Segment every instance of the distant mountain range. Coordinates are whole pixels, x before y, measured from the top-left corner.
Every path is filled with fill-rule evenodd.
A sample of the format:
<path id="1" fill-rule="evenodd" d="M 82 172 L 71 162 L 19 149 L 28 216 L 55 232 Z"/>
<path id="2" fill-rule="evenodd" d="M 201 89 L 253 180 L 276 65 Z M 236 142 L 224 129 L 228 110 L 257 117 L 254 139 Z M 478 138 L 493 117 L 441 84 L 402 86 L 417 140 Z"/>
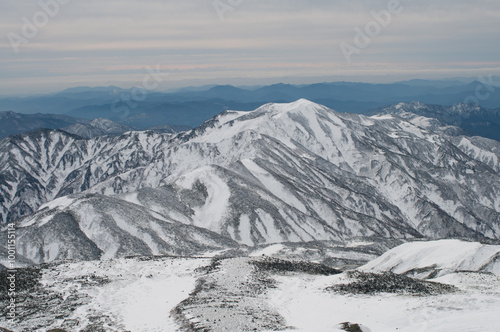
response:
<path id="1" fill-rule="evenodd" d="M 195 253 L 197 248 L 221 248 L 229 244 L 250 245 L 331 240 L 341 241 L 358 238 L 413 239 L 463 238 L 498 243 L 500 239 L 500 143 L 486 138 L 461 136 L 460 130 L 420 116 L 405 117 L 389 114 L 380 114 L 369 117 L 353 114 L 341 114 L 305 99 L 287 104 L 267 104 L 251 112 L 226 111 L 193 130 L 174 135 L 151 132 L 129 132 L 115 137 L 103 136 L 87 140 L 63 131 L 41 130 L 8 138 L 0 141 L 0 214 L 3 222 L 16 221 L 19 253 L 27 259 L 41 262 L 73 257 L 79 252 L 93 259 L 101 256 L 112 257 L 134 254 L 154 254 L 171 253 L 179 242 L 179 249 Z"/>
<path id="2" fill-rule="evenodd" d="M 92 138 L 102 136 L 116 136 L 137 129 L 126 125 L 117 123 L 108 119 L 98 118 L 92 120 L 75 118 L 67 115 L 45 114 L 25 114 L 10 112 L 0 112 L 0 139 L 13 135 L 21 134 L 40 129 L 59 129 L 84 138 Z M 191 129 L 189 126 L 182 126 L 163 124 L 146 129 L 161 133 L 176 133 Z"/>
<path id="3" fill-rule="evenodd" d="M 43 128 L 52 129 L 58 129 L 77 124 L 89 122 L 88 120 L 80 119 L 64 115 L 46 114 L 24 114 L 9 111 L 5 112 L 0 112 L 0 139 L 12 135 L 24 133 L 37 129 Z"/>
<path id="4" fill-rule="evenodd" d="M 230 109 L 249 111 L 269 102 L 290 102 L 303 98 L 322 104 L 339 112 L 360 113 L 397 103 L 417 101 L 423 103 L 450 106 L 464 102 L 477 101 L 481 107 L 495 109 L 500 107 L 500 88 L 495 86 L 486 86 L 480 82 L 464 83 L 457 81 L 438 81 L 413 80 L 392 84 L 376 84 L 341 82 L 301 85 L 279 84 L 243 88 L 226 85 L 179 89 L 173 92 L 163 93 L 149 91 L 137 101 L 132 90 L 128 90 L 113 86 L 107 87 L 80 87 L 68 89 L 54 94 L 21 98 L 0 98 L 0 111 L 12 111 L 18 113 L 42 113 L 63 114 L 78 118 L 88 119 L 105 118 L 136 129 L 146 129 L 150 127 L 165 124 L 195 127 L 223 111 Z M 478 90 L 487 92 L 486 99 L 484 93 L 478 99 L 476 95 Z"/>

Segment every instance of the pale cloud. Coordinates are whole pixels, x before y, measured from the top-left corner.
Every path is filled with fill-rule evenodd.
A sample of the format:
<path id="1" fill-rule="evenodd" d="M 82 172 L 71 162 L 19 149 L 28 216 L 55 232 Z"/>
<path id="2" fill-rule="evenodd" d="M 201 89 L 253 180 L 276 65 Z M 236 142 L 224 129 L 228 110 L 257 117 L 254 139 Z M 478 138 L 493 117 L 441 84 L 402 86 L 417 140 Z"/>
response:
<path id="1" fill-rule="evenodd" d="M 466 1 L 462 0 L 420 1 L 400 0 L 404 11 L 393 19 L 348 66 L 339 46 L 341 42 L 352 43 L 355 35 L 354 26 L 362 28 L 373 19 L 370 12 L 386 9 L 390 0 L 369 1 L 355 0 L 326 1 L 286 0 L 245 0 L 233 10 L 226 12 L 222 22 L 213 6 L 213 0 L 186 0 L 182 1 L 152 0 L 73 0 L 59 8 L 59 13 L 49 21 L 27 45 L 21 45 L 19 54 L 14 52 L 6 35 L 11 32 L 21 35 L 22 18 L 32 19 L 41 9 L 37 1 L 5 0 L 0 5 L 1 14 L 0 33 L 4 37 L 0 42 L 0 89 L 10 92 L 53 90 L 76 84 L 95 85 L 107 84 L 130 85 L 140 81 L 145 67 L 159 65 L 171 74 L 161 88 L 205 80 L 215 80 L 223 84 L 236 77 L 245 78 L 297 77 L 332 76 L 338 75 L 369 78 L 376 75 L 418 76 L 499 74 L 499 56 L 498 33 L 500 29 L 500 1 L 493 0 Z"/>

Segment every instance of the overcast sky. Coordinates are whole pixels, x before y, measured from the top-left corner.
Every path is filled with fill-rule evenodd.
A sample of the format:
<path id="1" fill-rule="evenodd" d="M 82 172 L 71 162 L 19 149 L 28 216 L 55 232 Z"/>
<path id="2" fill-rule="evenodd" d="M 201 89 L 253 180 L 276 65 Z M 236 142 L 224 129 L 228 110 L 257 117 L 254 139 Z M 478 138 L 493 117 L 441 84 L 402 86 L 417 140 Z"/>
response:
<path id="1" fill-rule="evenodd" d="M 83 85 L 96 86 L 113 84 L 123 87 L 139 86 L 148 73 L 145 67 L 158 68 L 162 76 L 161 90 L 182 86 L 213 83 L 254 84 L 284 81 L 296 83 L 330 80 L 385 81 L 416 78 L 433 78 L 500 74 L 500 0 L 402 0 L 397 14 L 393 14 L 388 25 L 377 31 L 371 11 L 379 12 L 387 9 L 391 0 L 316 0 L 181 0 L 1 0 L 0 5 L 0 94 L 49 92 L 67 87 Z M 356 48 L 348 64 L 340 45 L 355 47 L 356 26 L 364 30 L 367 24 L 374 28 L 369 45 Z M 57 13 L 44 22 L 45 14 L 39 3 L 61 2 Z M 35 33 L 26 27 L 33 23 L 41 25 Z"/>

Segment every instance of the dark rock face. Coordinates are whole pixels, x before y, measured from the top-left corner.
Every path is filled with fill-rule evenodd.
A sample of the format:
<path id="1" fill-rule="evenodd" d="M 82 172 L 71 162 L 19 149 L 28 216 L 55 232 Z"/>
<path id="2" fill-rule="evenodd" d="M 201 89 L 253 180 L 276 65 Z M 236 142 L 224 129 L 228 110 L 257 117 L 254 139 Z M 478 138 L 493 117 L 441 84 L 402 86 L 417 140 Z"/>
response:
<path id="1" fill-rule="evenodd" d="M 363 332 L 363 331 L 359 325 L 354 323 L 344 322 L 339 325 L 341 325 L 341 329 L 345 331 L 352 332 Z"/>
<path id="2" fill-rule="evenodd" d="M 41 267 L 28 267 L 30 268 L 21 269 L 15 273 L 16 281 L 16 290 L 22 294 L 26 294 L 30 292 L 35 289 L 38 285 L 39 280 L 41 276 Z M 7 277 L 11 275 L 11 273 L 7 271 L 0 271 L 0 292 L 2 302 L 8 298 L 7 292 L 8 294 L 8 287 L 9 289 Z"/>
<path id="3" fill-rule="evenodd" d="M 0 327 L 0 332 L 13 332 L 13 331 Z"/>
<path id="4" fill-rule="evenodd" d="M 24 325 L 25 327 L 17 330 L 21 332 L 29 332 L 52 325 L 56 321 L 63 320 L 62 327 L 65 329 L 56 329 L 52 331 L 74 331 L 78 326 L 80 322 L 69 319 L 76 309 L 81 306 L 89 303 L 89 297 L 82 293 L 67 296 L 63 294 L 48 293 L 41 285 L 37 284 L 32 287 L 28 290 L 24 289 L 19 292 L 17 300 L 18 301 L 17 310 L 19 315 L 14 322 L 20 326 Z M 105 331 L 106 322 L 110 322 L 110 318 L 102 315 L 98 315 L 90 318 L 94 323 L 84 329 L 78 330 L 87 332 L 96 331 Z M 97 277 L 90 275 L 75 281 L 81 282 L 83 287 L 106 284 L 106 280 L 101 280 Z M 21 272 L 19 281 L 26 277 L 26 272 L 22 271 Z M 26 321 L 30 321 L 32 326 L 26 326 L 22 323 Z"/>
<path id="5" fill-rule="evenodd" d="M 43 270 L 49 268 L 50 270 L 50 265 L 42 265 L 44 266 L 33 267 L 22 269 L 18 269 L 15 274 L 16 280 L 16 308 L 17 316 L 13 322 L 20 327 L 17 331 L 22 332 L 29 332 L 50 326 L 55 320 L 67 317 L 69 317 L 78 306 L 88 303 L 88 298 L 85 294 L 71 295 L 64 297 L 60 294 L 49 292 L 40 284 L 40 280 Z M 7 292 L 7 286 L 6 282 L 7 272 L 0 272 L 0 303 L 6 307 L 10 298 Z M 65 323 L 65 328 L 72 330 L 73 324 L 69 321 Z M 29 326 L 21 327 L 25 321 L 37 322 Z M 82 283 L 87 282 L 82 279 Z"/>

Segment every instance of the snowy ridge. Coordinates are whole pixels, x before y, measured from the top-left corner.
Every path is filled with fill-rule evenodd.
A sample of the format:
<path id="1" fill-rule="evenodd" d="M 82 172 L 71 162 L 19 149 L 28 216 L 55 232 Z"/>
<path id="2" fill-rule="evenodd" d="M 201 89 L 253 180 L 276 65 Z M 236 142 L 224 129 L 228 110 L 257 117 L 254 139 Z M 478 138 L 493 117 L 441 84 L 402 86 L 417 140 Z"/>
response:
<path id="1" fill-rule="evenodd" d="M 107 135 L 113 136 L 120 135 L 124 133 L 133 130 L 130 127 L 113 122 L 113 121 L 101 118 L 97 118 L 99 119 L 95 119 L 89 123 L 80 123 L 69 126 L 62 129 L 67 132 L 84 138 L 92 138 Z"/>
<path id="2" fill-rule="evenodd" d="M 184 256 L 200 254 L 209 251 L 238 248 L 238 244 L 224 237 L 203 228 L 180 224 L 172 220 L 168 220 L 152 211 L 131 203 L 102 195 L 91 194 L 60 198 L 42 206 L 37 213 L 20 220 L 17 230 L 17 248 L 18 254 L 34 263 L 50 262 L 67 259 L 90 260 L 115 258 L 136 255 L 150 256 L 155 255 L 173 255 Z"/>
<path id="3" fill-rule="evenodd" d="M 35 210 L 42 204 L 65 195 L 81 192 L 102 181 L 129 169 L 144 166 L 151 160 L 156 146 L 169 137 L 156 135 L 154 141 L 150 140 L 151 133 L 133 132 L 115 138 L 103 137 L 87 140 L 74 136 L 62 131 L 39 130 L 25 135 L 11 137 L 0 141 L 0 204 L 1 219 L 12 221 Z"/>
<path id="4" fill-rule="evenodd" d="M 451 106 L 433 105 L 424 104 L 419 102 L 408 102 L 406 103 L 400 103 L 368 112 L 367 114 L 391 114 L 408 120 L 412 122 L 417 120 L 423 126 L 441 130 L 451 135 L 461 135 L 465 134 L 481 136 L 500 141 L 500 111 L 497 109 L 487 109 L 474 104 L 464 104 L 462 103 Z M 422 117 L 431 118 L 433 121 L 423 121 L 417 117 Z"/>
<path id="5" fill-rule="evenodd" d="M 456 272 L 470 271 L 471 272 L 490 272 L 500 277 L 500 245 L 485 245 L 478 243 L 455 240 L 441 240 L 439 241 L 406 243 L 402 245 L 390 250 L 378 258 L 359 268 L 360 271 L 375 272 L 386 272 L 388 271 L 399 274 L 404 274 L 422 278 L 432 277 L 433 278 Z"/>
<path id="6" fill-rule="evenodd" d="M 0 212 L 4 221 L 12 221 L 37 210 L 41 205 L 59 197 L 83 192 L 111 196 L 122 203 L 139 205 L 157 218 L 193 226 L 203 227 L 242 244 L 250 245 L 321 240 L 344 240 L 375 237 L 405 239 L 424 237 L 434 239 L 455 237 L 493 241 L 500 240 L 500 180 L 496 156 L 500 150 L 500 143 L 482 138 L 468 137 L 469 149 L 465 147 L 461 136 L 451 136 L 441 130 L 416 124 L 394 115 L 368 117 L 351 114 L 340 114 L 323 106 L 304 100 L 288 104 L 267 104 L 251 112 L 224 112 L 196 129 L 173 136 L 147 132 L 130 132 L 114 138 L 103 137 L 86 140 L 57 131 L 43 131 L 10 138 L 0 142 L 0 185 Z M 25 227 L 36 227 L 36 222 Z"/>

